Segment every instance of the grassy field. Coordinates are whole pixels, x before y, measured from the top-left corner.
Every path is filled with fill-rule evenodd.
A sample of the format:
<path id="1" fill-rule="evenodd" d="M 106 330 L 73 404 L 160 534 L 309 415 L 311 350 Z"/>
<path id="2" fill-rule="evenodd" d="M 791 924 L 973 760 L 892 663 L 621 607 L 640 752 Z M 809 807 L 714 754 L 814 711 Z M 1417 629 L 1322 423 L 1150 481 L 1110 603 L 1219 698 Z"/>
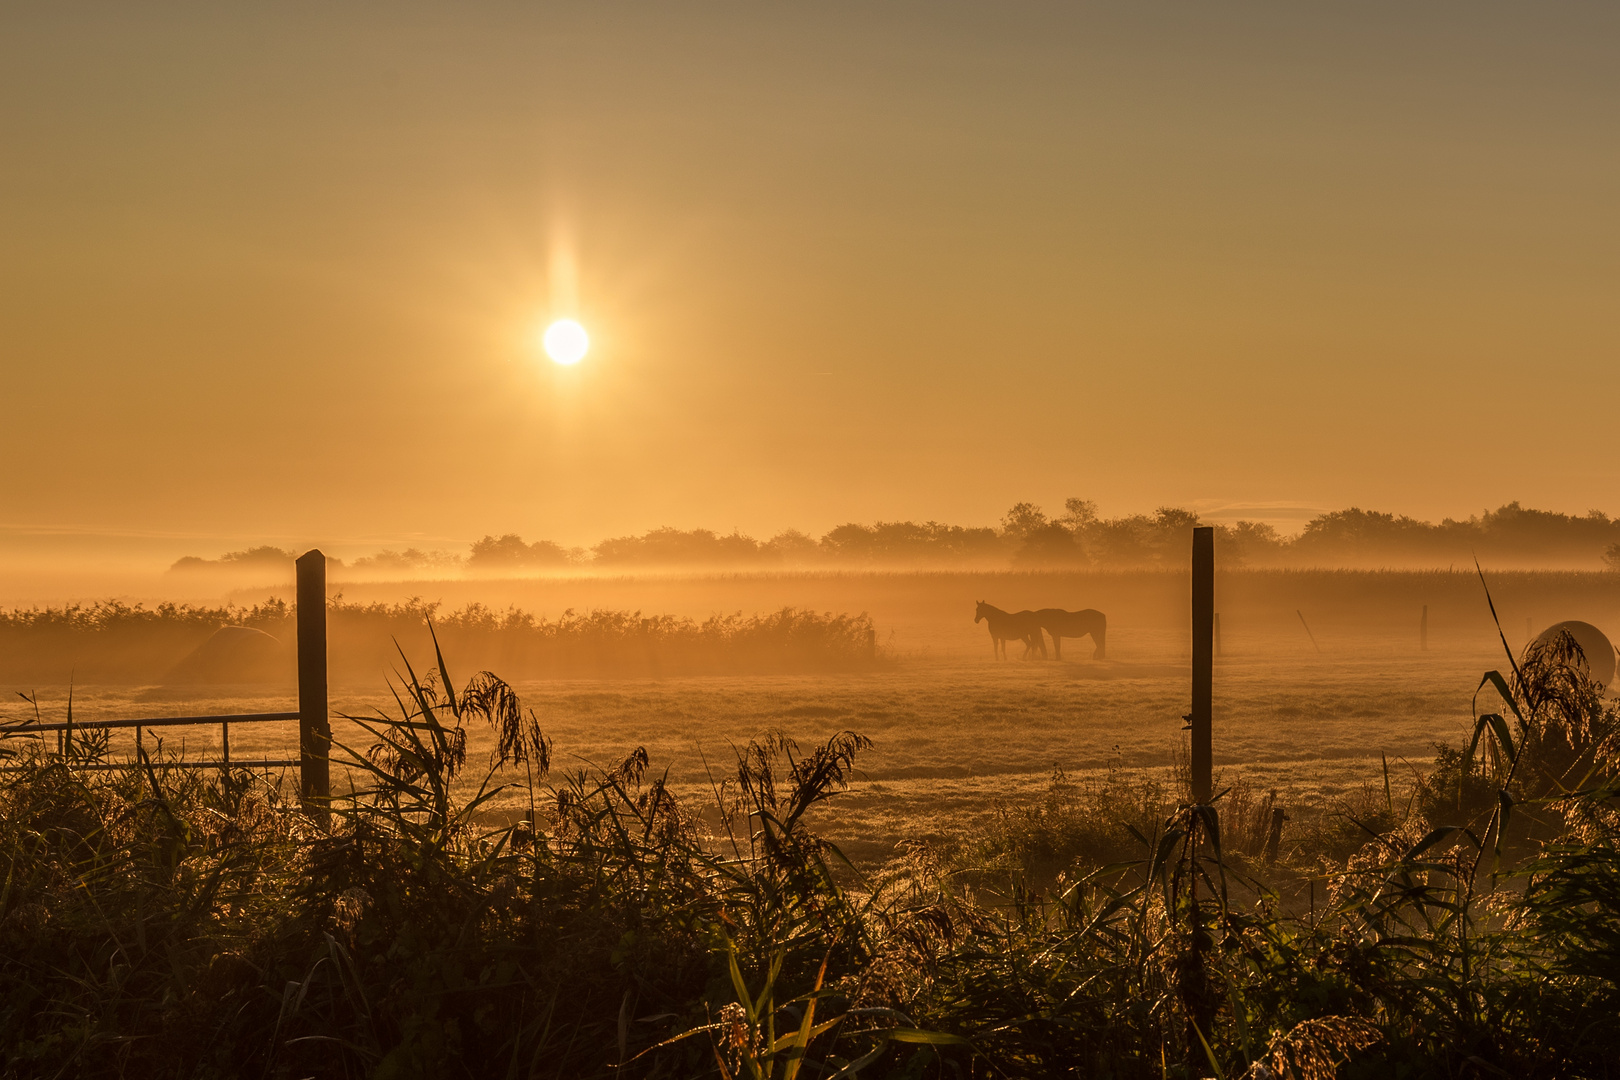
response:
<path id="1" fill-rule="evenodd" d="M 1040 793 L 1058 768 L 1077 778 L 1115 766 L 1164 770 L 1174 763 L 1188 700 L 1188 670 L 1173 659 L 998 663 L 984 659 L 901 661 L 888 670 L 851 674 L 521 681 L 514 686 L 554 741 L 561 761 L 613 762 L 642 745 L 681 791 L 707 786 L 707 763 L 728 763 L 731 747 L 767 732 L 781 731 L 808 745 L 847 728 L 874 741 L 850 792 L 829 803 L 818 826 L 854 854 L 878 859 L 907 837 L 934 837 L 969 828 L 1003 799 L 1026 799 Z M 1394 764 L 1396 783 L 1404 787 L 1411 774 L 1404 761 L 1427 768 L 1435 740 L 1465 740 L 1472 720 L 1468 701 L 1483 669 L 1494 661 L 1487 650 L 1406 656 L 1369 648 L 1347 655 L 1289 654 L 1283 662 L 1262 654 L 1224 658 L 1217 667 L 1216 764 L 1226 781 L 1246 778 L 1294 808 L 1323 808 L 1368 782 L 1382 783 L 1382 752 Z M 85 687 L 74 692 L 78 718 L 295 709 L 292 695 L 166 694 L 130 687 Z M 280 756 L 296 742 L 295 724 L 237 727 L 231 736 L 235 756 Z M 380 682 L 369 690 L 342 688 L 332 695 L 335 712 L 364 715 L 393 704 Z M 172 729 L 167 738 L 193 752 L 217 753 L 221 734 L 211 729 Z M 65 713 L 67 687 L 46 687 L 39 692 L 44 716 L 59 718 Z M 363 734 L 340 720 L 334 726 L 337 739 L 358 744 Z M 459 679 L 473 671 L 451 652 L 447 658 Z M 12 720 L 32 711 L 18 700 L 5 712 Z M 1132 642 L 1126 636 L 1114 654 L 1130 656 Z M 488 751 L 474 732 L 471 753 Z"/>
<path id="2" fill-rule="evenodd" d="M 512 682 L 567 761 L 609 763 L 640 745 L 665 768 L 675 790 L 700 790 L 708 784 L 708 766 L 761 733 L 782 732 L 807 744 L 850 729 L 874 740 L 851 791 L 822 810 L 820 827 L 865 859 L 883 858 L 899 840 L 969 831 L 1002 801 L 1034 798 L 1058 769 L 1078 779 L 1114 768 L 1168 769 L 1176 759 L 1189 698 L 1184 574 L 1145 573 L 823 574 L 538 579 L 439 583 L 417 599 L 446 612 L 478 603 L 495 612 L 517 608 L 555 619 L 568 611 L 633 610 L 695 620 L 786 607 L 871 614 L 883 662 L 864 670 L 648 678 L 632 664 L 622 676 L 524 678 L 523 641 L 491 632 L 444 632 L 447 659 L 461 678 L 488 667 Z M 1464 740 L 1471 724 L 1470 698 L 1484 669 L 1502 664 L 1502 653 L 1475 573 L 1247 571 L 1221 575 L 1222 652 L 1216 671 L 1216 764 L 1226 782 L 1244 779 L 1294 811 L 1294 830 L 1372 782 L 1382 785 L 1386 760 L 1401 788 L 1432 760 L 1434 742 Z M 142 655 L 151 679 L 79 686 L 72 691 L 79 719 L 291 709 L 291 689 L 152 685 L 159 673 L 211 630 L 188 624 Z M 333 712 L 364 715 L 393 704 L 387 690 L 395 639 L 421 671 L 433 648 L 420 616 L 359 616 L 334 635 Z M 1090 640 L 1069 641 L 1063 661 L 993 661 L 986 629 L 970 619 L 978 597 L 1006 606 L 1096 606 L 1110 614 L 1109 660 L 1092 660 Z M 1513 646 L 1546 623 L 1571 616 L 1620 627 L 1620 574 L 1495 574 L 1489 580 Z M 234 755 L 284 756 L 297 737 L 289 724 L 239 728 L 231 736 Z M 35 694 L 47 718 L 64 716 L 69 688 L 61 677 L 4 689 Z M 384 583 L 344 597 L 351 610 L 412 599 Z M 173 729 L 170 746 L 217 750 L 218 729 Z M 1429 651 L 1418 650 L 1418 621 L 1429 608 Z M 10 694 L 9 720 L 31 715 L 31 707 Z M 336 737 L 358 742 L 363 735 L 339 720 Z"/>
<path id="3" fill-rule="evenodd" d="M 1274 661 L 1224 664 L 1226 765 L 1215 807 L 1188 807 L 1180 770 L 1154 765 L 1149 739 L 1174 734 L 1175 664 L 921 666 L 861 677 L 537 684 L 526 715 L 505 686 L 480 677 L 407 681 L 385 741 L 352 762 L 329 817 L 308 815 L 251 773 L 173 770 L 159 760 L 106 773 L 79 769 L 86 757 L 21 749 L 0 795 L 0 854 L 10 866 L 0 904 L 0 1075 L 637 1076 L 801 1077 L 1608 1076 L 1620 1039 L 1614 1020 L 1620 946 L 1615 769 L 1620 713 L 1600 700 L 1565 641 L 1538 648 L 1502 691 L 1515 719 L 1487 724 L 1477 764 L 1424 777 L 1411 799 L 1366 777 L 1378 737 L 1419 738 L 1422 714 L 1453 699 L 1420 691 L 1463 659 L 1389 673 L 1387 657 L 1311 663 L 1282 684 Z M 1272 808 L 1255 781 L 1316 801 L 1273 860 L 1262 843 Z M 1038 783 L 1043 760 L 1090 764 L 1116 757 L 1110 737 L 1145 760 Z M 779 721 L 796 721 L 799 738 L 725 739 Z M 507 806 L 478 805 L 485 775 L 510 786 Z M 849 734 L 814 738 L 849 721 L 879 732 L 877 744 Z M 566 748 L 569 736 L 602 755 L 584 763 Z M 716 789 L 699 784 L 707 741 Z"/>
<path id="4" fill-rule="evenodd" d="M 467 740 L 423 719 L 449 708 L 435 681 L 396 681 L 404 706 L 352 656 L 331 696 L 335 712 L 395 716 L 394 743 L 339 771 L 330 828 L 290 805 L 289 785 L 161 767 L 167 755 L 217 756 L 217 729 L 171 735 L 157 766 L 96 773 L 26 749 L 0 796 L 0 854 L 11 866 L 0 914 L 0 1075 L 739 1076 L 1608 1076 L 1620 1036 L 1614 1021 L 1620 944 L 1615 773 L 1620 715 L 1559 656 L 1511 686 L 1513 717 L 1488 730 L 1476 765 L 1436 767 L 1434 743 L 1468 744 L 1481 671 L 1506 659 L 1455 575 L 1233 576 L 1222 591 L 1224 652 L 1216 667 L 1217 848 L 1204 809 L 1188 807 L 1178 761 L 1190 683 L 1173 574 L 1085 583 L 1113 609 L 1106 661 L 1072 643 L 1064 661 L 995 661 L 960 597 L 1075 604 L 1052 579 L 892 577 L 734 582 L 727 597 L 847 610 L 838 589 L 864 590 L 884 640 L 876 662 L 851 670 L 516 680 L 521 712 L 468 678 L 511 643 L 475 635 L 445 649 Z M 291 708 L 286 689 L 130 684 L 75 686 L 75 719 Z M 1582 615 L 1605 624 L 1609 580 L 1552 575 L 1505 589 L 1506 619 Z M 621 611 L 633 588 L 680 616 L 714 581 L 596 583 Z M 287 754 L 296 736 L 290 724 L 236 729 L 232 755 Z M 1289 816 L 1275 861 L 1262 853 L 1273 793 Z M 68 686 L 44 683 L 33 696 L 46 720 L 65 716 Z M 425 627 L 400 639 L 419 676 L 434 666 Z M 1416 598 L 1431 606 L 1431 651 L 1415 649 Z M 365 754 L 374 736 L 341 719 L 335 737 Z M 480 782 L 495 767 L 502 790 L 479 804 Z"/>

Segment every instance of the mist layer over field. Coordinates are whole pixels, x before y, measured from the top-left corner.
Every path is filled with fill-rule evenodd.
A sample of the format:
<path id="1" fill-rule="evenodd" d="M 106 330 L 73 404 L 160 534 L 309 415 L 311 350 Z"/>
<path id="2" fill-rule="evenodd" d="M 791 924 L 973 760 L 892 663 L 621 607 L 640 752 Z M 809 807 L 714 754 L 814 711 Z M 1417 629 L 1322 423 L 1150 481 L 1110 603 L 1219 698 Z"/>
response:
<path id="1" fill-rule="evenodd" d="M 565 755 L 606 763 L 644 745 L 683 790 L 705 788 L 712 764 L 761 733 L 782 731 L 807 743 L 848 728 L 875 739 L 860 782 L 828 824 L 855 851 L 879 855 L 904 836 L 949 834 L 992 812 L 999 801 L 1034 797 L 1058 769 L 1076 777 L 1117 766 L 1170 769 L 1177 759 L 1188 698 L 1187 574 L 1087 572 L 737 574 L 346 584 L 330 615 L 334 712 L 361 716 L 392 705 L 386 683 L 407 657 L 420 673 L 432 667 L 431 615 L 455 678 L 486 668 L 512 681 Z M 1277 790 L 1290 805 L 1320 808 L 1383 776 L 1386 754 L 1400 786 L 1429 764 L 1435 742 L 1466 740 L 1479 673 L 1505 662 L 1480 577 L 1471 572 L 1248 571 L 1218 575 L 1221 651 L 1216 673 L 1216 763 L 1226 777 Z M 290 658 L 275 678 L 252 683 L 208 683 L 169 675 L 234 609 L 177 609 L 154 613 L 112 609 L 44 623 L 14 616 L 1 627 L 3 689 L 37 694 L 42 716 L 62 718 L 71 679 L 79 719 L 295 709 Z M 1610 629 L 1620 626 L 1620 575 L 1544 572 L 1491 574 L 1490 590 L 1513 649 L 1554 621 L 1576 617 Z M 1062 659 L 994 659 L 985 626 L 972 621 L 975 600 L 1006 608 L 1095 607 L 1108 615 L 1107 659 L 1096 660 L 1090 639 L 1065 640 Z M 290 593 L 238 593 L 234 615 L 292 641 Z M 236 729 L 232 753 L 278 757 L 296 743 L 295 724 Z M 220 749 L 218 729 L 175 729 L 166 736 L 193 751 Z M 338 720 L 337 739 L 362 744 L 364 732 Z M 32 715 L 32 707 L 12 696 L 8 719 Z M 1428 649 L 1419 648 L 1426 607 Z"/>

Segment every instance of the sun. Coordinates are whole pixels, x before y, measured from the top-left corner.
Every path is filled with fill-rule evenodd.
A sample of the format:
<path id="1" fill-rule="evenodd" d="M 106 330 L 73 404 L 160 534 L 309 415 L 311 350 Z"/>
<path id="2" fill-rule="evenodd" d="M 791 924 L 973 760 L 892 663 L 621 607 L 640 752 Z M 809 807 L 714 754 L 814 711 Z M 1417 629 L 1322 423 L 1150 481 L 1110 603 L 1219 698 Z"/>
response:
<path id="1" fill-rule="evenodd" d="M 563 319 L 551 323 L 544 332 L 542 342 L 545 353 L 555 362 L 562 365 L 575 365 L 587 354 L 590 344 L 589 337 L 584 327 L 575 320 Z"/>

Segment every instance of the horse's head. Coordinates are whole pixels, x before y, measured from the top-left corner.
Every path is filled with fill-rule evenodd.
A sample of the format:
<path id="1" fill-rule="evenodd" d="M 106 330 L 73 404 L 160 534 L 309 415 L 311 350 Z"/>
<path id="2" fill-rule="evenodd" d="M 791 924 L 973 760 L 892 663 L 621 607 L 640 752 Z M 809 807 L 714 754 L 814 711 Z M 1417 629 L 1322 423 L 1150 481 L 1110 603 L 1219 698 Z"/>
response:
<path id="1" fill-rule="evenodd" d="M 975 623 L 977 623 L 988 616 L 988 605 L 982 600 L 976 602 Z"/>

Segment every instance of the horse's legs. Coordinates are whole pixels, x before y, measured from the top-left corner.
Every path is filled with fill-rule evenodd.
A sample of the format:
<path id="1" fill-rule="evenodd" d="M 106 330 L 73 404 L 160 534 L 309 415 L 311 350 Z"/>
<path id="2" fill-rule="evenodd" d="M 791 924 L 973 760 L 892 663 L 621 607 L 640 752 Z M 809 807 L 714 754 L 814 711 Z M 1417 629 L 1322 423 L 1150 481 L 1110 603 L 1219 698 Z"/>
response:
<path id="1" fill-rule="evenodd" d="M 1055 660 L 1061 661 L 1061 637 L 1053 633 L 1054 655 Z"/>

